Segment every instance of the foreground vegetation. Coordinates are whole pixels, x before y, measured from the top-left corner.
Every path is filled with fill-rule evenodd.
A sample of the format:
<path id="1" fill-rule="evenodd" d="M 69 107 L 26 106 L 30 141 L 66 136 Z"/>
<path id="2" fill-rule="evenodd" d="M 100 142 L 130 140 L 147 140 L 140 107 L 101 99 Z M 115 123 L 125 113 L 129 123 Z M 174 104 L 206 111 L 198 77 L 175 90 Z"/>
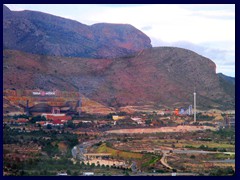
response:
<path id="1" fill-rule="evenodd" d="M 163 156 L 162 151 L 154 151 L 157 149 L 168 150 L 166 162 L 178 172 L 187 172 L 213 176 L 218 175 L 233 175 L 235 167 L 233 163 L 210 162 L 213 160 L 224 160 L 228 159 L 235 160 L 235 130 L 231 128 L 228 129 L 221 129 L 217 131 L 206 131 L 179 133 L 158 133 L 146 135 L 134 134 L 129 136 L 123 135 L 112 135 L 106 141 L 95 144 L 90 148 L 92 152 L 99 153 L 110 153 L 112 158 L 118 160 L 123 160 L 129 164 L 136 163 L 137 171 L 148 173 L 156 172 L 157 173 L 172 172 L 172 170 L 165 167 L 160 161 Z M 72 159 L 71 149 L 80 142 L 85 142 L 89 141 L 89 135 L 85 134 L 78 135 L 62 130 L 46 129 L 44 130 L 40 128 L 38 131 L 28 131 L 16 129 L 5 126 L 3 130 L 4 171 L 9 175 L 19 176 L 23 175 L 27 176 L 44 175 L 55 175 L 59 172 L 66 172 L 70 175 L 78 176 L 87 171 L 94 171 L 95 174 L 103 175 L 132 175 L 131 169 L 127 168 L 112 167 L 96 164 L 86 164 Z M 203 154 L 194 153 L 188 154 L 178 154 L 173 152 L 174 149 L 184 149 L 202 151 L 200 150 L 215 152 L 212 154 L 207 153 Z M 32 144 L 38 147 L 42 147 L 36 153 L 30 152 Z M 21 152 L 20 149 L 29 149 L 29 152 Z M 92 136 L 91 139 L 98 139 L 98 136 Z M 136 150 L 141 150 L 141 152 L 132 152 Z M 12 145 L 15 148 L 11 149 Z"/>

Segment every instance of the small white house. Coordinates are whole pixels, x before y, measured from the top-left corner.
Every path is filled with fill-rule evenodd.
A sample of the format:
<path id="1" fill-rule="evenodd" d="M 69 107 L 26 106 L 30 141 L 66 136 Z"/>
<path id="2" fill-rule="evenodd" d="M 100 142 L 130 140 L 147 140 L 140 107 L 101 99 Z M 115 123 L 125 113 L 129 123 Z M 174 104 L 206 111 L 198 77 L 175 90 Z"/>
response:
<path id="1" fill-rule="evenodd" d="M 56 175 L 58 176 L 68 176 L 66 172 L 61 172 Z"/>
<path id="2" fill-rule="evenodd" d="M 157 115 L 163 115 L 166 114 L 162 111 L 159 111 L 158 110 Z"/>
<path id="3" fill-rule="evenodd" d="M 86 176 L 93 176 L 94 174 L 94 172 L 83 172 L 83 175 Z"/>

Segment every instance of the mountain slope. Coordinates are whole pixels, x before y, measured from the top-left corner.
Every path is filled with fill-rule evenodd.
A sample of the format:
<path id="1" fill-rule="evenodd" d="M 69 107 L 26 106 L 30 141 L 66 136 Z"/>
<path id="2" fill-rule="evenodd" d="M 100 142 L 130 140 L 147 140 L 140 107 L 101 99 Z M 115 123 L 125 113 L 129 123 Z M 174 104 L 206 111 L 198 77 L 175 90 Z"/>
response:
<path id="1" fill-rule="evenodd" d="M 218 73 L 218 77 L 223 80 L 232 85 L 235 85 L 235 78 L 233 77 L 227 76 L 221 73 Z"/>
<path id="2" fill-rule="evenodd" d="M 129 105 L 155 105 L 153 106 L 165 105 L 173 107 L 186 106 L 192 103 L 194 86 L 196 88 L 197 96 L 197 103 L 199 108 L 208 108 L 231 109 L 235 107 L 235 94 L 231 94 L 227 93 L 215 71 L 216 65 L 210 60 L 191 51 L 179 48 L 162 47 L 143 50 L 134 57 L 129 57 L 114 59 L 100 59 L 70 58 L 43 56 L 24 53 L 19 51 L 5 50 L 3 62 L 4 68 L 3 80 L 5 89 L 13 88 L 18 89 L 36 89 L 51 90 L 55 89 L 71 91 L 76 91 L 80 90 L 82 94 L 91 99 L 107 106 L 118 107 Z"/>
<path id="3" fill-rule="evenodd" d="M 33 11 L 11 11 L 5 6 L 3 6 L 3 47 L 6 49 L 12 49 L 38 54 L 59 56 L 76 57 L 101 58 L 112 58 L 131 55 L 143 49 L 152 48 L 150 38 L 134 27 L 127 24 L 110 24 L 104 23 L 88 26 L 78 22 L 44 13 Z"/>
<path id="4" fill-rule="evenodd" d="M 226 93 L 232 97 L 235 97 L 235 78 L 227 76 L 221 73 L 218 73 L 218 77 L 220 82 L 221 87 L 223 88 Z"/>

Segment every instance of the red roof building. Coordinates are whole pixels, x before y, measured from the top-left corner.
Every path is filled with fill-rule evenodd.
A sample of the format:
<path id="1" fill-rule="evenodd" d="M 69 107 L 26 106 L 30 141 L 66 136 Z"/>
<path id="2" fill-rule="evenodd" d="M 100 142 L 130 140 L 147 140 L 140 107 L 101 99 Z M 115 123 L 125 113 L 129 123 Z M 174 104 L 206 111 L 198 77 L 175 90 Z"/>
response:
<path id="1" fill-rule="evenodd" d="M 23 124 L 28 122 L 28 119 L 20 118 L 17 120 L 16 119 L 16 123 Z"/>
<path id="2" fill-rule="evenodd" d="M 43 116 L 47 119 L 50 120 L 54 120 L 52 121 L 57 120 L 64 120 L 69 121 L 67 120 L 72 120 L 72 117 L 70 116 L 65 115 L 67 114 L 51 114 L 45 113 L 41 115 Z"/>
<path id="3" fill-rule="evenodd" d="M 60 124 L 58 125 L 62 124 L 63 126 L 64 122 L 65 121 L 59 120 L 54 120 L 51 122 L 55 125 Z"/>

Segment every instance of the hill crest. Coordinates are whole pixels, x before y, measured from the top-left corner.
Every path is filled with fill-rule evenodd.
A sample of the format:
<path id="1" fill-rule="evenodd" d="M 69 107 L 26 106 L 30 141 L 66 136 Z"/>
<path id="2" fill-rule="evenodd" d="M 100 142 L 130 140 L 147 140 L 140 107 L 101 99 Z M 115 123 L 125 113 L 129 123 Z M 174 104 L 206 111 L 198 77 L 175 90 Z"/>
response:
<path id="1" fill-rule="evenodd" d="M 35 54 L 39 54 L 55 56 L 75 57 L 98 58 L 114 58 L 128 55 L 132 55 L 144 49 L 152 47 L 150 38 L 142 32 L 131 25 L 127 24 L 115 24 L 101 23 L 88 26 L 76 21 L 40 12 L 27 10 L 23 11 L 11 11 L 5 6 L 3 6 L 3 45 L 5 49 L 13 49 Z"/>

